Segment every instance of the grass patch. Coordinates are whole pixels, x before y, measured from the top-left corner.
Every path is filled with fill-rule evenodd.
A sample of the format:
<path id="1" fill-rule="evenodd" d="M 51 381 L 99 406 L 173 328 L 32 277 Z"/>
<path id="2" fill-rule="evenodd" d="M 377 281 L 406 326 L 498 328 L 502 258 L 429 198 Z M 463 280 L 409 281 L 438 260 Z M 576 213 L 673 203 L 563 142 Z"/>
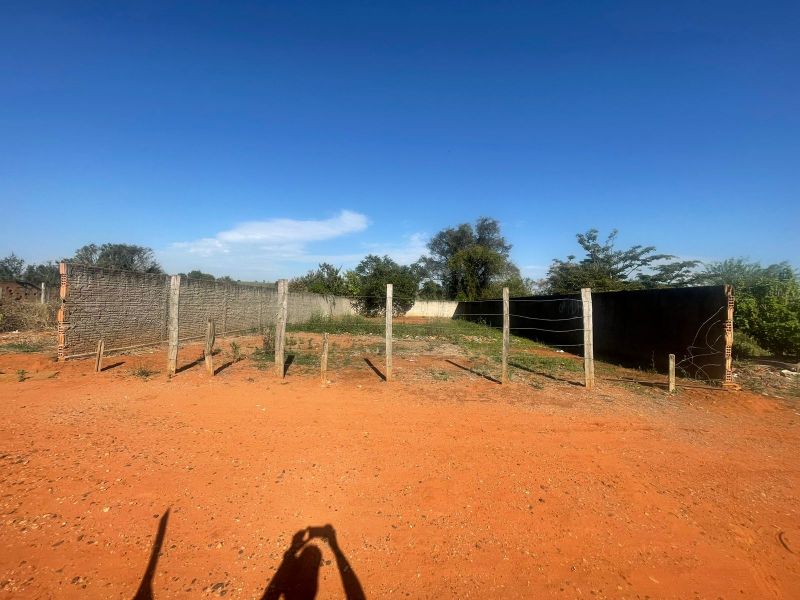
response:
<path id="1" fill-rule="evenodd" d="M 38 352 L 44 349 L 44 344 L 40 342 L 13 342 L 1 345 L 0 346 L 0 352 L 7 353 L 31 353 Z"/>
<path id="2" fill-rule="evenodd" d="M 144 366 L 140 365 L 131 371 L 131 374 L 136 377 L 146 380 L 152 376 L 157 374 L 158 371 L 150 369 Z"/>
<path id="3" fill-rule="evenodd" d="M 529 354 L 521 354 L 517 353 L 510 357 L 509 362 L 513 365 L 518 365 L 524 369 L 537 373 L 545 374 L 555 376 L 565 372 L 576 373 L 583 371 L 583 364 L 573 359 Z"/>

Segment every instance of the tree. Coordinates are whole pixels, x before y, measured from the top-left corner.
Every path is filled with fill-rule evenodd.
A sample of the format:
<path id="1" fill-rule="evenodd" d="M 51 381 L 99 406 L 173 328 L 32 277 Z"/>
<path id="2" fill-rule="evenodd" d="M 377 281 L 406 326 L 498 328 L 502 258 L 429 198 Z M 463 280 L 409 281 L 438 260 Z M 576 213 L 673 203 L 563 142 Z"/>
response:
<path id="1" fill-rule="evenodd" d="M 216 279 L 214 275 L 203 272 L 199 270 L 191 270 L 186 276 L 192 279 L 202 279 L 212 281 Z"/>
<path id="2" fill-rule="evenodd" d="M 61 283 L 57 263 L 50 261 L 39 264 L 30 264 L 26 266 L 25 261 L 13 253 L 8 256 L 0 260 L 0 280 L 23 280 L 37 285 L 43 283 L 49 286 L 57 286 Z"/>
<path id="3" fill-rule="evenodd" d="M 9 256 L 0 259 L 0 279 L 7 280 L 13 280 L 22 278 L 25 261 L 21 258 L 17 256 L 12 252 Z"/>
<path id="4" fill-rule="evenodd" d="M 348 291 L 347 287 L 347 283 L 341 272 L 341 268 L 334 267 L 332 264 L 323 262 L 319 264 L 318 269 L 308 271 L 307 275 L 291 279 L 289 283 L 289 287 L 290 291 L 302 291 L 328 295 L 347 295 Z"/>
<path id="5" fill-rule="evenodd" d="M 147 273 L 163 273 L 161 266 L 156 260 L 152 249 L 138 245 L 114 243 L 106 243 L 99 246 L 92 243 L 79 248 L 72 260 L 77 263 L 112 269 L 132 271 Z"/>
<path id="6" fill-rule="evenodd" d="M 566 261 L 554 259 L 545 278 L 544 287 L 549 293 L 556 294 L 574 293 L 587 286 L 598 291 L 608 291 L 685 285 L 689 285 L 697 279 L 693 271 L 699 265 L 699 261 L 674 261 L 675 256 L 666 254 L 657 254 L 654 246 L 635 245 L 625 250 L 616 250 L 615 243 L 618 232 L 615 228 L 607 237 L 605 242 L 600 243 L 598 230 L 592 228 L 586 232 L 577 234 L 576 238 L 578 243 L 585 252 L 585 257 L 576 263 L 574 255 L 568 256 Z"/>
<path id="7" fill-rule="evenodd" d="M 441 286 L 445 297 L 450 299 L 473 300 L 484 297 L 492 284 L 505 277 L 519 275 L 519 269 L 509 260 L 511 246 L 502 235 L 499 223 L 492 218 L 482 217 L 476 221 L 474 229 L 470 223 L 463 223 L 454 228 L 446 228 L 435 235 L 428 244 L 430 255 L 421 259 L 419 264 L 423 267 L 428 279 Z"/>
<path id="8" fill-rule="evenodd" d="M 367 255 L 353 271 L 357 294 L 354 304 L 359 312 L 368 316 L 374 316 L 385 313 L 386 301 L 386 284 L 393 283 L 393 313 L 402 314 L 409 310 L 414 303 L 421 276 L 418 268 L 411 266 L 401 266 L 387 256 Z"/>
<path id="9" fill-rule="evenodd" d="M 774 353 L 795 356 L 800 355 L 800 278 L 787 261 L 763 267 L 757 262 L 749 262 L 741 257 L 708 264 L 700 276 L 703 284 L 733 285 L 735 299 L 734 322 L 734 331 L 751 337 L 762 347 Z"/>

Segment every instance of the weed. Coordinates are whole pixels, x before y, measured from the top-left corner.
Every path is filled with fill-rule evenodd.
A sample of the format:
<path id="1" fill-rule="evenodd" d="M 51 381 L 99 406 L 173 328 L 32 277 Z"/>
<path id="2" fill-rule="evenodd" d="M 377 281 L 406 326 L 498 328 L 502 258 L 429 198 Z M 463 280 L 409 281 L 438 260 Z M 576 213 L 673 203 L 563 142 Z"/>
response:
<path id="1" fill-rule="evenodd" d="M 0 352 L 30 353 L 41 351 L 44 347 L 44 344 L 36 342 L 14 342 L 0 345 Z"/>
<path id="2" fill-rule="evenodd" d="M 159 372 L 150 369 L 143 365 L 140 365 L 131 371 L 131 374 L 136 377 L 146 380 Z"/>
<path id="3" fill-rule="evenodd" d="M 232 359 L 234 363 L 239 362 L 242 358 L 241 349 L 238 343 L 234 341 L 231 341 L 230 348 Z"/>
<path id="4" fill-rule="evenodd" d="M 17 379 L 20 383 L 21 382 L 25 381 L 27 378 L 27 371 L 23 369 L 19 369 L 16 373 L 17 375 Z"/>

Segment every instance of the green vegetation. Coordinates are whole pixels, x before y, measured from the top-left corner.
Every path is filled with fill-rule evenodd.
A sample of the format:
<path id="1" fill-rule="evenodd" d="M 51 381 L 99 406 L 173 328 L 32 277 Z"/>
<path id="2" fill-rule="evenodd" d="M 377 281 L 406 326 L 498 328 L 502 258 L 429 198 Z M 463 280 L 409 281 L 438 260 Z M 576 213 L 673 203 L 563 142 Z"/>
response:
<path id="1" fill-rule="evenodd" d="M 463 223 L 453 228 L 446 228 L 435 234 L 428 244 L 429 256 L 422 257 L 418 264 L 423 272 L 424 285 L 419 296 L 424 298 L 437 299 L 444 298 L 462 300 L 475 300 L 483 298 L 496 298 L 502 295 L 502 287 L 509 287 L 512 296 L 530 294 L 532 282 L 521 277 L 519 269 L 510 259 L 511 246 L 501 233 L 499 221 L 482 216 L 476 222 L 474 227 L 469 223 Z"/>
<path id="2" fill-rule="evenodd" d="M 150 369 L 143 365 L 140 365 L 131 371 L 131 374 L 136 377 L 146 380 L 152 376 L 157 374 L 158 371 Z"/>
<path id="3" fill-rule="evenodd" d="M 698 279 L 694 269 L 699 265 L 699 261 L 674 261 L 675 255 L 657 254 L 654 246 L 635 245 L 625 250 L 616 249 L 615 244 L 618 233 L 616 229 L 608 235 L 605 242 L 600 243 L 598 230 L 592 228 L 586 232 L 577 234 L 576 239 L 586 256 L 577 262 L 574 255 L 568 256 L 566 261 L 554 258 L 543 284 L 544 290 L 551 294 L 563 294 L 576 293 L 582 288 L 589 287 L 596 291 L 614 291 L 618 290 L 691 285 Z"/>
<path id="4" fill-rule="evenodd" d="M 44 349 L 45 345 L 40 342 L 12 342 L 0 345 L 0 353 L 29 353 L 38 352 Z"/>
<path id="5" fill-rule="evenodd" d="M 708 284 L 733 284 L 736 301 L 734 315 L 734 341 L 742 352 L 748 352 L 753 356 L 759 356 L 759 347 L 774 353 L 783 355 L 800 356 L 800 278 L 790 265 L 784 262 L 763 267 L 757 262 L 750 262 L 739 258 L 709 264 L 701 275 L 701 282 Z"/>
<path id="6" fill-rule="evenodd" d="M 242 358 L 241 349 L 239 345 L 236 341 L 231 341 L 230 346 L 230 350 L 233 363 L 239 362 Z"/>

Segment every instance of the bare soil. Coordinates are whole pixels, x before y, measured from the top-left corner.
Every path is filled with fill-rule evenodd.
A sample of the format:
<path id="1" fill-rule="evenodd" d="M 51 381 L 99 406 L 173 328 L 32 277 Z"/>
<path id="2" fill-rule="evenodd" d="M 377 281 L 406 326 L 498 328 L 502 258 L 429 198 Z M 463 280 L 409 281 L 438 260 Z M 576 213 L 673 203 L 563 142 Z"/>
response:
<path id="1" fill-rule="evenodd" d="M 671 397 L 660 387 L 660 378 L 605 368 L 595 392 L 556 377 L 516 377 L 505 387 L 488 380 L 466 357 L 411 346 L 395 358 L 395 382 L 381 381 L 382 356 L 368 356 L 376 370 L 357 359 L 331 370 L 324 385 L 312 365 L 292 365 L 285 380 L 249 358 L 235 363 L 226 340 L 212 379 L 198 362 L 200 344 L 181 349 L 180 364 L 188 367 L 169 380 L 163 351 L 105 357 L 106 370 L 95 375 L 92 360 L 57 363 L 49 353 L 0 353 L 0 598 L 133 598 L 145 574 L 160 522 L 164 542 L 151 574 L 152 598 L 261 598 L 298 529 L 332 524 L 339 547 L 368 598 L 797 598 L 800 584 L 800 411 L 795 401 L 686 385 Z M 321 550 L 317 598 L 344 598 L 336 554 L 319 537 L 306 544 Z M 237 340 L 247 357 L 259 340 Z M 316 565 L 308 563 L 304 576 L 315 577 Z"/>

